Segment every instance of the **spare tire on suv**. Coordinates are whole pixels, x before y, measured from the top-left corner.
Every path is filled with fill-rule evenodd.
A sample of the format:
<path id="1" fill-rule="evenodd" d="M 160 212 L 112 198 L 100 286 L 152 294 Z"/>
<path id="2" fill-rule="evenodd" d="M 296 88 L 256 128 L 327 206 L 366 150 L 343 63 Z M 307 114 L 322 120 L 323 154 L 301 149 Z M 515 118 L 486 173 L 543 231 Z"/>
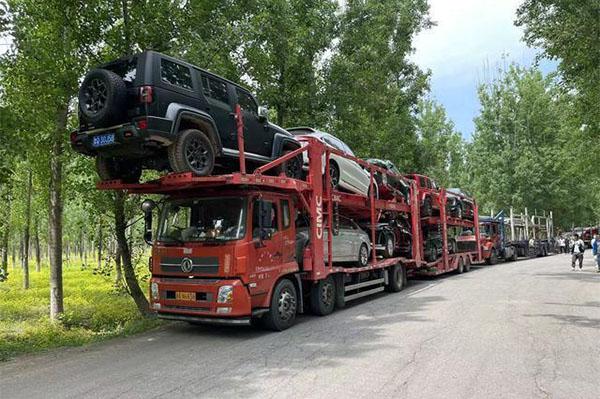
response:
<path id="1" fill-rule="evenodd" d="M 86 76 L 80 88 L 78 97 L 79 101 L 80 118 L 83 122 L 92 124 L 95 127 L 107 127 L 120 122 L 125 116 L 127 97 L 127 88 L 122 78 L 114 72 L 104 69 L 92 69 Z"/>

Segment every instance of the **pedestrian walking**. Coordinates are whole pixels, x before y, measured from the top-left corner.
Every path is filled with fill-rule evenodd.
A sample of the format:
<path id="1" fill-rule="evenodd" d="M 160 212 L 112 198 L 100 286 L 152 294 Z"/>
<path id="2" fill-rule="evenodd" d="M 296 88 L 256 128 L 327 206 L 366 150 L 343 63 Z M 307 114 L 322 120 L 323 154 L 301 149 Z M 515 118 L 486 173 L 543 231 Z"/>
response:
<path id="1" fill-rule="evenodd" d="M 574 234 L 573 246 L 571 247 L 572 261 L 571 265 L 574 272 L 576 263 L 577 261 L 579 264 L 579 270 L 582 270 L 583 256 L 585 250 L 585 246 L 584 241 L 580 239 L 578 234 Z"/>
<path id="2" fill-rule="evenodd" d="M 592 253 L 595 258 L 597 266 L 597 272 L 600 273 L 600 241 L 598 235 L 596 235 L 592 241 Z"/>

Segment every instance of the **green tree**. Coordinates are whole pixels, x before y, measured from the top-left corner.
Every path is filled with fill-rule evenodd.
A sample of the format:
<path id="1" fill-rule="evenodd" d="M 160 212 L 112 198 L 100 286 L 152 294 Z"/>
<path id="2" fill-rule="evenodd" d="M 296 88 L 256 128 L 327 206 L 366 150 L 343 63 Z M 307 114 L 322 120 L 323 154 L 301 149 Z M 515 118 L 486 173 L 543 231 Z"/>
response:
<path id="1" fill-rule="evenodd" d="M 464 144 L 461 135 L 455 129 L 454 123 L 449 119 L 444 108 L 432 100 L 422 100 L 419 104 L 416 119 L 416 128 L 418 137 L 414 171 L 431 176 L 443 187 L 455 187 L 461 185 L 464 171 Z"/>
<path id="2" fill-rule="evenodd" d="M 600 2 L 596 0 L 525 0 L 518 10 L 516 24 L 525 28 L 524 41 L 531 46 L 543 49 L 543 55 L 560 62 L 558 68 L 568 88 L 574 88 L 577 92 L 577 106 L 582 122 L 589 130 L 592 140 L 597 141 L 600 136 L 600 81 Z"/>
<path id="3" fill-rule="evenodd" d="M 351 144 L 359 156 L 375 155 L 395 161 L 402 170 L 410 169 L 414 163 L 416 140 L 413 114 L 419 99 L 427 88 L 427 76 L 413 63 L 406 58 L 412 51 L 412 39 L 416 33 L 430 25 L 427 15 L 429 5 L 423 0 L 396 0 L 383 2 L 372 0 L 352 0 L 347 2 L 341 19 L 339 41 L 329 62 L 327 75 L 328 83 L 326 96 L 330 113 L 329 125 L 333 133 Z"/>

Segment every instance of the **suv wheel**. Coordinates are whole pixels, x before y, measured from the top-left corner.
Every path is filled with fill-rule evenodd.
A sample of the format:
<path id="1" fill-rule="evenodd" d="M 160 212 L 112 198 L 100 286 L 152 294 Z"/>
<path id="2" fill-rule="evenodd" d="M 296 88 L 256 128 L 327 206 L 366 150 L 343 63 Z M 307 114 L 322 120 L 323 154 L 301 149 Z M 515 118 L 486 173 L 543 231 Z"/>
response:
<path id="1" fill-rule="evenodd" d="M 142 173 L 142 169 L 140 165 L 135 163 L 122 160 L 118 160 L 113 158 L 96 157 L 96 169 L 99 176 L 102 181 L 115 180 L 119 179 L 125 183 L 138 183 Z"/>
<path id="2" fill-rule="evenodd" d="M 121 121 L 124 116 L 127 100 L 127 89 L 121 77 L 115 73 L 111 71 L 103 69 L 92 69 L 86 76 L 80 88 L 78 96 L 80 113 L 83 120 L 92 124 L 96 127 L 101 127 L 110 126 Z"/>
<path id="3" fill-rule="evenodd" d="M 215 163 L 215 152 L 214 147 L 210 140 L 204 132 L 194 129 L 189 129 L 180 132 L 177 139 L 168 149 L 169 161 L 171 168 L 174 172 L 192 172 L 197 175 L 202 176 L 206 176 L 211 174 Z"/>

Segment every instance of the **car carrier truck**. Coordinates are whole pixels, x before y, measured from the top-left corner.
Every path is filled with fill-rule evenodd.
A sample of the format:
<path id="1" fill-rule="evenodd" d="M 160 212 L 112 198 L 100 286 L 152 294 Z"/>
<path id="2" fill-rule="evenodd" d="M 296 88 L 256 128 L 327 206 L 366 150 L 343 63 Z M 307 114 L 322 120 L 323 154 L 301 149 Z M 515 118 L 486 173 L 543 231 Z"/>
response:
<path id="1" fill-rule="evenodd" d="M 152 245 L 150 293 L 150 308 L 162 319 L 229 324 L 249 324 L 256 321 L 275 331 L 291 327 L 297 315 L 307 309 L 318 315 L 326 315 L 351 300 L 386 290 L 394 292 L 404 289 L 408 271 L 436 274 L 452 271 L 468 271 L 470 264 L 481 259 L 479 244 L 474 250 L 450 253 L 448 231 L 465 226 L 478 230 L 478 225 L 471 222 L 445 217 L 443 205 L 439 216 L 420 217 L 418 199 L 414 182 L 410 183 L 411 191 L 409 203 L 404 196 L 383 200 L 375 197 L 376 190 L 371 189 L 369 198 L 332 189 L 328 164 L 331 154 L 350 158 L 370 172 L 372 189 L 375 172 L 385 173 L 389 172 L 326 146 L 318 140 L 310 137 L 300 138 L 302 147 L 246 174 L 243 153 L 243 129 L 238 121 L 238 139 L 240 143 L 240 172 L 223 175 L 199 177 L 189 173 L 169 174 L 151 182 L 130 184 L 118 180 L 98 182 L 98 188 L 106 190 L 125 190 L 129 193 L 160 195 L 160 219 L 157 228 L 153 228 L 153 210 L 158 206 L 151 200 L 144 201 L 146 240 Z M 332 262 L 332 249 L 339 216 L 370 224 L 371 243 L 375 243 L 376 227 L 382 219 L 408 218 L 412 234 L 410 256 L 380 257 L 370 244 L 368 259 L 363 259 L 364 251 L 359 252 L 359 259 L 352 263 L 338 264 Z M 301 156 L 303 151 L 307 151 L 309 162 L 306 176 L 300 179 L 268 174 L 293 157 Z M 433 226 L 440 231 L 442 248 L 439 258 L 426 262 L 424 258 L 424 227 Z M 309 237 L 307 244 L 298 249 L 296 226 L 301 219 L 307 225 Z M 441 204 L 445 202 L 445 193 L 441 190 Z"/>

